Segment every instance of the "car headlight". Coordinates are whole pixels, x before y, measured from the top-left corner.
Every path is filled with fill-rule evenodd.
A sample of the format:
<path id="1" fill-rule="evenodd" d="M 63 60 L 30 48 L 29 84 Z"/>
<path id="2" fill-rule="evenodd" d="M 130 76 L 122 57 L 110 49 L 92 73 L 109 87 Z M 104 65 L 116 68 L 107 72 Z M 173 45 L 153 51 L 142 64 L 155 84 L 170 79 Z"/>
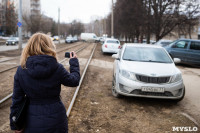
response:
<path id="1" fill-rule="evenodd" d="M 120 74 L 124 77 L 128 79 L 133 80 L 135 81 L 136 79 L 136 77 L 134 73 L 132 72 L 131 72 L 124 70 L 120 70 Z"/>
<path id="2" fill-rule="evenodd" d="M 182 76 L 180 72 L 179 74 L 173 75 L 171 79 L 171 83 L 174 83 L 179 81 L 182 80 Z"/>

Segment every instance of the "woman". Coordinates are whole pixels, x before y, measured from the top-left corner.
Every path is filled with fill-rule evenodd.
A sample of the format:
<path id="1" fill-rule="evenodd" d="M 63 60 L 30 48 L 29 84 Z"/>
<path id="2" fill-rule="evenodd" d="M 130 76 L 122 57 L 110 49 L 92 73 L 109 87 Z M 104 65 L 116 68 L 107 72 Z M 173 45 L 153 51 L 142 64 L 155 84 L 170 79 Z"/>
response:
<path id="1" fill-rule="evenodd" d="M 11 129 L 16 131 L 14 133 L 19 133 L 23 132 L 28 133 L 68 133 L 68 123 L 66 114 L 66 110 L 63 104 L 60 99 L 61 84 L 72 87 L 78 86 L 80 78 L 79 62 L 75 53 L 73 51 L 73 58 L 70 52 L 70 62 L 69 60 L 70 68 L 70 73 L 60 64 L 57 61 L 55 46 L 52 41 L 47 35 L 40 33 L 35 33 L 30 39 L 27 44 L 22 53 L 21 58 L 20 64 L 14 77 L 14 86 L 12 100 L 10 119 L 11 125 Z M 16 109 L 26 95 L 30 101 L 27 114 L 26 125 L 23 131 L 17 131 L 14 125 L 12 125 L 12 116 L 16 113 Z"/>

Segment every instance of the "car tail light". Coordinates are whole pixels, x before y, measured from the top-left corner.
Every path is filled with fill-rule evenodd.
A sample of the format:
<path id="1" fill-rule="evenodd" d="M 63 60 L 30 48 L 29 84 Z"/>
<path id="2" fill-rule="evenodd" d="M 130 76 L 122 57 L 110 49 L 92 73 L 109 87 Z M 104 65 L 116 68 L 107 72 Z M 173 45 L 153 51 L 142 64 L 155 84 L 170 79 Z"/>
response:
<path id="1" fill-rule="evenodd" d="M 121 49 L 121 46 L 119 46 L 118 49 Z"/>
<path id="2" fill-rule="evenodd" d="M 106 49 L 107 48 L 107 44 L 105 44 Z"/>

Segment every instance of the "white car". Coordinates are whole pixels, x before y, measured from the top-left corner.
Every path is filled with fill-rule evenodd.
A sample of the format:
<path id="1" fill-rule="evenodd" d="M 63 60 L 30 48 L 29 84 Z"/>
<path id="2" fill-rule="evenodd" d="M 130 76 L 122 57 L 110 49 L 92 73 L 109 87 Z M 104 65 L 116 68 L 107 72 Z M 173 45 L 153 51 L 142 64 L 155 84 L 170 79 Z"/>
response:
<path id="1" fill-rule="evenodd" d="M 176 101 L 179 101 L 183 99 L 185 94 L 185 88 L 180 70 L 175 66 L 174 62 L 179 63 L 181 59 L 175 58 L 173 61 L 165 49 L 161 47 L 157 46 L 150 45 L 134 44 L 124 44 L 122 49 L 120 50 L 118 54 L 114 54 L 112 57 L 116 59 L 114 62 L 113 83 L 112 92 L 113 96 L 118 97 L 121 95 L 129 96 L 144 97 L 153 98 L 168 99 L 172 99 Z"/>
<path id="2" fill-rule="evenodd" d="M 65 41 L 65 43 L 73 43 L 74 42 L 74 38 L 72 37 L 67 37 Z"/>
<path id="3" fill-rule="evenodd" d="M 59 36 L 53 36 L 53 41 L 59 41 L 60 37 L 59 39 Z"/>
<path id="4" fill-rule="evenodd" d="M 121 48 L 120 41 L 116 39 L 107 38 L 107 40 L 106 38 L 102 46 L 102 52 L 105 53 L 118 53 L 119 49 Z"/>
<path id="5" fill-rule="evenodd" d="M 157 42 L 153 44 L 158 45 L 164 47 L 168 45 L 173 41 L 169 40 L 166 40 L 162 39 Z"/>

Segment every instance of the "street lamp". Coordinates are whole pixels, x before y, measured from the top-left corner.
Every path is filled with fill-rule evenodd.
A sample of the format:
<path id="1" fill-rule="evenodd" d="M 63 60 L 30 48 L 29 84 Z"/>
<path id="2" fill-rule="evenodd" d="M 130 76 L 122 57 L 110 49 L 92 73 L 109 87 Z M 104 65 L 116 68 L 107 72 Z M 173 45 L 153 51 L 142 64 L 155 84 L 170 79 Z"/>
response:
<path id="1" fill-rule="evenodd" d="M 22 50 L 22 24 L 21 27 L 19 24 L 18 26 L 18 33 L 19 41 L 19 45 L 18 49 L 21 50 Z M 19 4 L 18 17 L 18 22 L 21 23 L 22 23 L 22 0 L 19 0 Z"/>
<path id="2" fill-rule="evenodd" d="M 113 0 L 112 1 L 112 10 L 111 23 L 111 38 L 114 38 L 114 6 L 113 3 L 114 5 Z"/>

